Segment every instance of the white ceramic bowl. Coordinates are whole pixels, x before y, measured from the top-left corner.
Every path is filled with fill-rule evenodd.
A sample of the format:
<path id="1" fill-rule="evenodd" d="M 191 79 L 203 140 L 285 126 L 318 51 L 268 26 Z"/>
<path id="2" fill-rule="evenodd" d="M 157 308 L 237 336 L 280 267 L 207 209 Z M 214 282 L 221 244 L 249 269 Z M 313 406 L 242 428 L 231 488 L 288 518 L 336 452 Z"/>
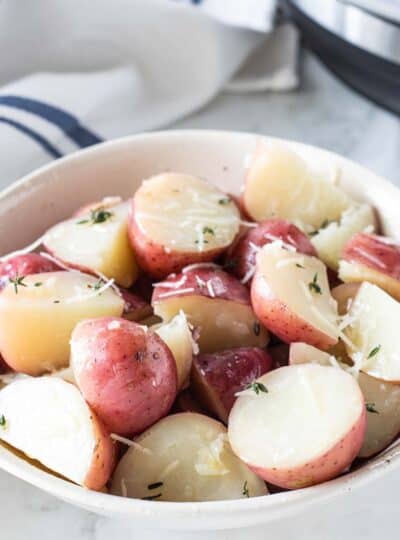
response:
<path id="1" fill-rule="evenodd" d="M 170 170 L 198 175 L 208 179 L 227 192 L 239 193 L 243 180 L 245 156 L 254 150 L 258 136 L 249 134 L 208 131 L 177 131 L 134 136 L 101 144 L 54 162 L 25 177 L 0 194 L 0 254 L 6 253 L 28 244 L 43 233 L 49 226 L 66 217 L 82 204 L 109 195 L 131 196 L 144 178 L 163 171 Z M 400 468 L 400 450 L 395 446 L 370 461 L 360 469 L 329 482 L 314 487 L 262 497 L 242 500 L 196 503 L 153 502 L 122 498 L 83 489 L 37 468 L 0 445 L 0 467 L 12 474 L 66 501 L 97 513 L 115 517 L 128 518 L 138 526 L 171 529 L 217 529 L 245 527 L 290 518 L 299 512 L 317 508 L 329 499 L 360 490 L 364 484 Z M 356 199 L 369 202 L 378 210 L 384 231 L 400 239 L 400 191 L 392 185 L 364 168 L 342 157 L 314 147 L 287 142 L 314 167 L 330 175 L 337 175 L 339 184 Z"/>

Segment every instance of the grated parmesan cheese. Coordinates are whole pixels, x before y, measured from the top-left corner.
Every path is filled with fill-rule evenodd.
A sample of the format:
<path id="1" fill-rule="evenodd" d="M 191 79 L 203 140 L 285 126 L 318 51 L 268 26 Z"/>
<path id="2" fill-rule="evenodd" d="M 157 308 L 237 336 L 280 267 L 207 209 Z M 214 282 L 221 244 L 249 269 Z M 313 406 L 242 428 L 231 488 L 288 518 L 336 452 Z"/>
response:
<path id="1" fill-rule="evenodd" d="M 153 452 L 149 449 L 144 447 L 138 443 L 132 440 L 126 438 L 114 433 L 110 433 L 110 437 L 112 440 L 120 442 L 141 452 L 148 455 L 153 455 Z"/>
<path id="2" fill-rule="evenodd" d="M 220 266 L 216 264 L 211 262 L 207 263 L 206 262 L 204 263 L 197 263 L 189 265 L 182 269 L 182 273 L 184 274 L 190 271 L 195 270 L 201 268 L 209 268 L 220 269 Z"/>

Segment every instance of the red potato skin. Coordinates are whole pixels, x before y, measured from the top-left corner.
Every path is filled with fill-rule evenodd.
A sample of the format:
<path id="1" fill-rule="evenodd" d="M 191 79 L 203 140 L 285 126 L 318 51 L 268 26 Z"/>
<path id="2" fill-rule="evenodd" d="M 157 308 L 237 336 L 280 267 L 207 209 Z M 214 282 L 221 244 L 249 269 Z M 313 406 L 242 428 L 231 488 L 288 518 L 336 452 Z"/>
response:
<path id="1" fill-rule="evenodd" d="M 334 446 L 324 454 L 308 463 L 303 464 L 289 469 L 279 469 L 257 467 L 247 463 L 250 469 L 266 481 L 273 484 L 286 489 L 297 489 L 306 487 L 321 483 L 332 479 L 336 477 L 346 469 L 353 461 L 356 457 L 363 443 L 366 427 L 367 420 L 365 407 L 362 407 L 361 414 L 358 420 L 349 433 Z"/>
<path id="2" fill-rule="evenodd" d="M 255 267 L 256 261 L 256 251 L 253 246 L 260 248 L 274 240 L 265 236 L 267 235 L 277 238 L 294 247 L 300 253 L 313 256 L 317 256 L 316 251 L 306 234 L 302 232 L 299 228 L 287 220 L 277 218 L 265 220 L 259 223 L 257 227 L 249 229 L 239 240 L 236 244 L 229 259 L 233 265 L 232 271 L 239 279 L 243 279 L 250 270 Z"/>
<path id="3" fill-rule="evenodd" d="M 396 280 L 400 280 L 400 245 L 388 244 L 384 242 L 385 238 L 377 235 L 362 233 L 357 233 L 349 240 L 343 249 L 342 255 L 342 259 L 348 262 L 354 262 L 366 266 L 391 277 Z M 379 264 L 375 264 L 369 257 L 379 260 Z"/>
<path id="4" fill-rule="evenodd" d="M 87 402 L 103 422 L 109 431 L 123 435 L 134 435 L 140 433 L 168 413 L 177 394 L 177 373 L 175 361 L 170 350 L 157 334 L 150 331 L 146 332 L 143 327 L 133 322 L 114 317 L 103 317 L 95 319 L 88 319 L 79 323 L 74 329 L 71 340 L 71 361 L 77 384 Z M 73 351 L 79 348 L 79 358 Z"/>
<path id="5" fill-rule="evenodd" d="M 6 281 L 10 278 L 15 278 L 16 275 L 21 276 L 25 276 L 33 274 L 57 271 L 62 270 L 55 263 L 36 253 L 28 253 L 26 254 L 16 255 L 0 263 L 0 289 L 1 287 L 1 283 Z"/>
<path id="6" fill-rule="evenodd" d="M 110 434 L 99 419 L 93 413 L 92 418 L 97 443 L 95 447 L 92 463 L 84 482 L 85 487 L 92 490 L 101 490 L 106 484 L 110 478 L 113 472 L 117 462 L 117 444 L 110 438 Z"/>
<path id="7" fill-rule="evenodd" d="M 151 316 L 153 312 L 151 305 L 129 289 L 119 288 L 119 291 L 125 303 L 124 307 L 124 311 L 123 315 L 126 319 L 137 322 Z"/>
<path id="8" fill-rule="evenodd" d="M 272 366 L 272 358 L 265 350 L 255 347 L 242 347 L 210 354 L 203 354 L 194 359 L 192 369 L 191 382 L 194 392 L 200 403 L 219 418 L 222 422 L 227 423 L 229 414 L 236 399 L 236 393 L 242 391 L 259 377 L 269 371 Z"/>
<path id="9" fill-rule="evenodd" d="M 250 305 L 250 298 L 248 289 L 235 278 L 221 269 L 216 267 L 211 266 L 209 267 L 203 267 L 192 269 L 176 274 L 171 275 L 166 279 L 164 283 L 169 283 L 181 282 L 182 284 L 175 289 L 164 287 L 162 283 L 155 286 L 152 298 L 152 304 L 163 301 L 163 294 L 168 293 L 177 292 L 180 297 L 185 295 L 179 294 L 179 290 L 184 289 L 193 289 L 185 294 L 192 295 L 205 296 L 212 299 L 223 299 L 243 304 Z M 211 288 L 214 292 L 216 296 L 212 296 L 208 286 L 201 283 L 209 283 Z M 173 297 L 172 294 L 164 299 Z"/>
<path id="10" fill-rule="evenodd" d="M 131 245 L 135 253 L 137 261 L 141 269 L 155 279 L 161 279 L 172 273 L 180 272 L 186 266 L 192 264 L 206 262 L 211 262 L 224 252 L 227 246 L 202 252 L 182 252 L 171 250 L 166 250 L 164 246 L 155 242 L 143 232 L 137 223 L 135 216 L 135 207 L 134 200 L 132 200 L 129 214 L 128 225 L 128 233 Z"/>
<path id="11" fill-rule="evenodd" d="M 331 338 L 327 335 L 317 329 L 290 310 L 286 304 L 279 299 L 275 297 L 262 275 L 256 273 L 253 279 L 251 287 L 251 300 L 254 311 L 262 324 L 282 340 L 286 343 L 290 343 L 300 341 L 324 350 L 328 349 L 336 344 L 337 340 Z"/>

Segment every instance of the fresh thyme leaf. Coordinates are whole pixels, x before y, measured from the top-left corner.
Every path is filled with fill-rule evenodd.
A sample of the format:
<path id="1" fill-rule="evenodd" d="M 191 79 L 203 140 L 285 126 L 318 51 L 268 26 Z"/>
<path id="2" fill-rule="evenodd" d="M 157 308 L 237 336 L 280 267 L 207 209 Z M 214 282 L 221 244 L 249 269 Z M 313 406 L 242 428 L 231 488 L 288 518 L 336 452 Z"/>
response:
<path id="1" fill-rule="evenodd" d="M 106 221 L 111 218 L 114 214 L 103 207 L 101 207 L 91 210 L 90 217 L 90 219 L 84 219 L 77 222 L 75 223 L 80 224 L 95 224 L 102 223 Z"/>
<path id="2" fill-rule="evenodd" d="M 87 284 L 87 287 L 90 289 L 94 289 L 95 291 L 100 289 L 103 285 L 105 283 L 103 279 L 101 278 L 99 278 L 97 282 L 93 285 L 91 284 Z"/>
<path id="3" fill-rule="evenodd" d="M 222 198 L 218 200 L 218 204 L 223 205 L 229 204 L 231 201 L 231 199 L 227 198 Z"/>
<path id="4" fill-rule="evenodd" d="M 318 273 L 316 273 L 313 278 L 313 281 L 308 284 L 309 289 L 312 291 L 313 291 L 318 294 L 322 294 L 322 292 L 321 288 L 317 282 L 318 278 Z"/>
<path id="5" fill-rule="evenodd" d="M 268 393 L 268 390 L 264 384 L 256 381 L 254 381 L 254 382 L 250 384 L 245 388 L 246 390 L 249 389 L 253 390 L 258 396 L 260 392 L 267 393 Z"/>
<path id="6" fill-rule="evenodd" d="M 25 279 L 25 276 L 19 276 L 17 273 L 14 278 L 9 278 L 9 282 L 13 284 L 14 286 L 15 295 L 16 294 L 18 294 L 18 286 L 27 287 L 27 284 L 22 281 Z"/>
<path id="7" fill-rule="evenodd" d="M 208 240 L 203 239 L 202 243 L 207 244 L 209 243 Z M 195 244 L 199 244 L 200 242 L 199 240 L 195 240 Z"/>
<path id="8" fill-rule="evenodd" d="M 261 330 L 261 326 L 259 322 L 257 321 L 255 321 L 253 325 L 253 330 L 255 335 L 258 336 L 260 335 Z"/>
<path id="9" fill-rule="evenodd" d="M 213 229 L 207 226 L 203 227 L 203 231 L 202 229 L 203 234 L 206 234 L 215 235 L 215 233 Z"/>
<path id="10" fill-rule="evenodd" d="M 141 500 L 148 500 L 150 501 L 155 500 L 161 497 L 162 495 L 162 493 L 158 493 L 158 494 L 146 496 L 141 498 L 143 499 Z"/>
<path id="11" fill-rule="evenodd" d="M 60 303 L 60 300 L 54 300 L 53 303 L 58 304 Z"/>
<path id="12" fill-rule="evenodd" d="M 248 482 L 246 481 L 245 481 L 243 486 L 242 495 L 246 496 L 248 499 L 250 496 L 248 486 Z"/>
<path id="13" fill-rule="evenodd" d="M 309 233 L 309 236 L 312 237 L 316 235 L 321 229 L 325 229 L 331 222 L 327 219 L 325 219 L 322 223 L 319 228 Z"/>
<path id="14" fill-rule="evenodd" d="M 6 422 L 7 424 L 5 416 L 2 413 L 0 416 L 0 427 L 5 428 L 6 426 Z"/>
<path id="15" fill-rule="evenodd" d="M 379 411 L 376 409 L 375 404 L 376 403 L 366 403 L 366 409 L 368 412 L 373 413 L 379 414 Z"/>
<path id="16" fill-rule="evenodd" d="M 39 287 L 43 285 L 43 283 L 41 282 L 36 282 L 35 284 L 34 282 L 34 287 Z"/>
<path id="17" fill-rule="evenodd" d="M 303 269 L 306 268 L 304 266 L 298 263 L 295 263 L 296 267 Z"/>
<path id="18" fill-rule="evenodd" d="M 369 359 L 375 356 L 380 351 L 381 347 L 381 345 L 379 344 L 371 350 L 367 357 L 367 359 Z"/>
<path id="19" fill-rule="evenodd" d="M 163 486 L 163 482 L 159 481 L 161 482 L 156 482 L 152 483 L 147 486 L 147 489 L 150 490 L 156 489 Z"/>

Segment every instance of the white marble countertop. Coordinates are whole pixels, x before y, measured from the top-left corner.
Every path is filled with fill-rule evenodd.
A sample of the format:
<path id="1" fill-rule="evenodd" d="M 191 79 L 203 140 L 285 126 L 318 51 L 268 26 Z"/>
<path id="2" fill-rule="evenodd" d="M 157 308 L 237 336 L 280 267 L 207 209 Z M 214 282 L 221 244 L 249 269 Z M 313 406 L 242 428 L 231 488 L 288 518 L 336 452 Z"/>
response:
<path id="1" fill-rule="evenodd" d="M 221 95 L 205 108 L 173 126 L 181 128 L 211 128 L 255 132 L 283 137 L 313 144 L 338 152 L 363 164 L 400 185 L 400 120 L 355 94 L 335 79 L 314 59 L 307 56 L 303 64 L 303 83 L 297 92 L 283 94 Z M 165 539 L 222 539 L 236 540 L 245 536 L 253 539 L 273 537 L 283 540 L 297 539 L 342 540 L 392 538 L 398 533 L 398 488 L 400 481 L 400 470 L 397 475 L 385 478 L 378 483 L 370 484 L 353 496 L 359 497 L 356 513 L 350 499 L 332 502 L 315 516 L 311 529 L 306 516 L 300 516 L 289 525 L 277 523 L 273 529 L 243 532 L 201 533 L 162 533 Z M 160 537 L 160 532 L 153 534 L 148 531 L 135 531 L 134 523 L 120 523 L 79 510 L 52 497 L 0 471 L 0 538 L 6 540 L 105 540 L 121 538 L 128 540 L 140 534 L 142 540 Z"/>

